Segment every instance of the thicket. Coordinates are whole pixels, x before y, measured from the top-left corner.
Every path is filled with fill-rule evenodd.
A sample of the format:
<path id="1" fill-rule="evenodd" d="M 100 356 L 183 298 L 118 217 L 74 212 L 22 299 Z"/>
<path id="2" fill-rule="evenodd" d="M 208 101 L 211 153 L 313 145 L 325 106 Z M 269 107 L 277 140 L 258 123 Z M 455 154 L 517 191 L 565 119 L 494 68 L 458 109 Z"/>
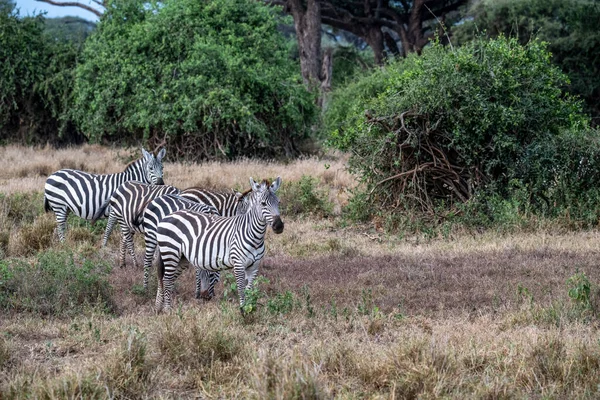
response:
<path id="1" fill-rule="evenodd" d="M 68 116 L 68 112 L 71 105 L 73 74 L 79 48 L 76 44 L 67 40 L 59 40 L 51 33 L 46 33 L 44 29 L 44 18 L 40 15 L 33 17 L 20 17 L 18 12 L 11 3 L 3 2 L 0 5 L 0 141 L 26 144 L 65 143 L 81 143 L 83 139 Z"/>
<path id="2" fill-rule="evenodd" d="M 525 45 L 535 37 L 547 43 L 553 63 L 561 68 L 570 78 L 567 88 L 571 93 L 578 95 L 584 100 L 586 112 L 591 114 L 594 125 L 600 125 L 600 32 L 597 25 L 600 20 L 600 2 L 593 0 L 573 0 L 569 1 L 555 0 L 483 0 L 473 3 L 467 14 L 472 18 L 466 18 L 465 22 L 453 28 L 453 41 L 460 44 L 473 39 L 483 32 L 489 37 L 503 35 L 517 38 L 520 44 Z"/>
<path id="3" fill-rule="evenodd" d="M 568 81 L 567 77 L 550 62 L 550 54 L 543 43 L 533 41 L 522 47 L 516 40 L 501 38 L 489 40 L 480 38 L 459 48 L 444 47 L 437 43 L 425 49 L 422 55 L 395 62 L 335 93 L 325 118 L 331 146 L 351 153 L 348 166 L 364 185 L 354 195 L 349 209 L 355 217 L 367 218 L 378 213 L 425 216 L 434 221 L 458 213 L 487 215 L 491 220 L 499 211 L 496 206 L 506 199 L 517 201 L 516 207 L 552 215 L 569 212 L 571 217 L 595 224 L 599 220 L 595 205 L 600 199 L 600 133 L 590 129 L 579 102 L 561 90 Z"/>
<path id="4" fill-rule="evenodd" d="M 171 156 L 198 159 L 250 156 L 275 157 L 297 155 L 299 143 L 308 137 L 316 112 L 314 97 L 301 84 L 298 64 L 290 59 L 284 38 L 277 30 L 278 21 L 273 9 L 255 1 L 218 0 L 209 2 L 184 0 L 155 3 L 121 2 L 109 6 L 96 32 L 88 39 L 77 71 L 73 115 L 79 126 L 91 141 L 123 141 L 159 143 L 166 142 Z"/>

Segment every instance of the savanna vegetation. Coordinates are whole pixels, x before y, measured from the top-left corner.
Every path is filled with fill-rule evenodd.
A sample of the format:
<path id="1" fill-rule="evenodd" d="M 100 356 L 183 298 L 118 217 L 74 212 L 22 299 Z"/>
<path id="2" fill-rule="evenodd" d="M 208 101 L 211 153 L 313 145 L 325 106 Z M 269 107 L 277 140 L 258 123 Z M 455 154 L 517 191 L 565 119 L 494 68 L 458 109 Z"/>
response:
<path id="1" fill-rule="evenodd" d="M 598 235 L 600 192 L 600 132 L 597 128 L 598 36 L 594 25 L 599 3 L 590 0 L 416 1 L 183 1 L 98 0 L 97 24 L 76 18 L 48 19 L 42 15 L 22 16 L 11 0 L 0 0 L 0 287 L 0 399 L 109 398 L 597 398 L 600 381 Z M 267 234 L 267 251 L 256 286 L 247 293 L 247 316 L 240 316 L 232 274 L 223 274 L 213 301 L 194 300 L 193 271 L 186 271 L 177 283 L 174 312 L 156 315 L 153 310 L 156 279 L 144 292 L 141 269 L 117 268 L 119 233 L 113 233 L 106 249 L 99 246 L 106 221 L 92 224 L 70 216 L 66 243 L 57 241 L 55 216 L 42 210 L 45 177 L 64 167 L 96 173 L 115 173 L 139 156 L 140 146 L 166 146 L 165 183 L 181 187 L 247 190 L 249 178 L 284 178 L 279 194 L 285 229 L 282 235 Z M 136 249 L 141 260 L 143 238 L 136 234 Z"/>

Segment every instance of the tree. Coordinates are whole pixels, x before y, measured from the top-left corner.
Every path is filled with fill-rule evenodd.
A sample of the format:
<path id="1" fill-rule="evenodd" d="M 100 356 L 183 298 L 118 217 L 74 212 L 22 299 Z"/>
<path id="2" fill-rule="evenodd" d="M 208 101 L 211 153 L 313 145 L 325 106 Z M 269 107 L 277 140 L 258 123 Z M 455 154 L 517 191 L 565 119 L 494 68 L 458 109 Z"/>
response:
<path id="1" fill-rule="evenodd" d="M 299 154 L 298 143 L 307 138 L 316 113 L 314 98 L 301 83 L 297 65 L 289 58 L 283 37 L 277 30 L 277 19 L 271 8 L 255 1 L 223 0 L 204 1 L 190 0 L 168 0 L 163 2 L 150 4 L 139 1 L 127 1 L 116 3 L 107 9 L 95 33 L 87 40 L 77 71 L 73 116 L 90 140 L 116 142 L 145 140 L 157 144 L 166 140 L 174 156 L 197 160 L 246 156 L 281 157 Z"/>
<path id="2" fill-rule="evenodd" d="M 595 125 L 600 125 L 600 31 L 597 26 L 600 19 L 600 2 L 592 0 L 506 0 L 502 1 L 482 0 L 475 3 L 468 13 L 471 18 L 454 29 L 458 42 L 466 42 L 477 36 L 479 32 L 485 32 L 488 37 L 496 37 L 500 35 L 516 37 L 522 45 L 536 37 L 548 43 L 548 48 L 552 55 L 552 59 L 570 78 L 569 90 L 583 99 Z"/>

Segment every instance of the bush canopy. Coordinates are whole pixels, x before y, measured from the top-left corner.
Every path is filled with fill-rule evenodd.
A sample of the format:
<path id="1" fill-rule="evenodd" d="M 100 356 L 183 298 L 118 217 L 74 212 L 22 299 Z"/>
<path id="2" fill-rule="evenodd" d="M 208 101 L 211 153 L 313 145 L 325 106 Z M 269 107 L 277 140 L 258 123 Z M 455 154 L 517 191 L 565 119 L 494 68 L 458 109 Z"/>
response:
<path id="1" fill-rule="evenodd" d="M 296 155 L 298 142 L 307 137 L 316 112 L 313 96 L 301 84 L 298 65 L 290 59 L 283 36 L 277 32 L 277 19 L 272 8 L 253 1 L 224 0 L 206 1 L 185 0 L 158 2 L 111 2 L 95 33 L 87 41 L 77 72 L 73 117 L 91 141 L 148 141 L 158 143 L 166 141 L 173 155 L 196 159 L 254 156 L 271 157 Z"/>
<path id="2" fill-rule="evenodd" d="M 550 62 L 550 56 L 543 43 L 534 41 L 522 47 L 515 39 L 500 38 L 488 40 L 481 38 L 455 49 L 444 47 L 437 43 L 425 49 L 421 57 L 411 55 L 406 59 L 395 62 L 335 93 L 325 119 L 332 147 L 351 152 L 349 167 L 364 184 L 364 190 L 358 197 L 374 210 L 416 210 L 434 215 L 438 209 L 447 210 L 478 195 L 509 197 L 516 186 L 525 190 L 532 201 L 540 201 L 542 208 L 563 204 L 581 191 L 598 187 L 600 172 L 598 155 L 600 134 L 588 128 L 589 122 L 581 112 L 581 104 L 561 90 L 568 78 Z"/>

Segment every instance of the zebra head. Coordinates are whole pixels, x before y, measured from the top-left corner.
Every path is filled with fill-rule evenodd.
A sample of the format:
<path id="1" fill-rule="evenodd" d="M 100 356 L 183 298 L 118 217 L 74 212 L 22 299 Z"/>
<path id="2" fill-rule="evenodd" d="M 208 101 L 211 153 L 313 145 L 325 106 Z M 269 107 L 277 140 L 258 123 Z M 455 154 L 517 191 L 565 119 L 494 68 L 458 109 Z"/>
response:
<path id="1" fill-rule="evenodd" d="M 264 180 L 260 183 L 255 182 L 252 177 L 250 180 L 252 192 L 245 197 L 252 196 L 250 200 L 254 206 L 258 207 L 268 225 L 270 225 L 276 234 L 282 233 L 284 228 L 284 224 L 280 217 L 279 206 L 280 201 L 275 192 L 279 189 L 281 182 L 281 178 L 279 177 L 270 185 L 268 181 Z"/>
<path id="2" fill-rule="evenodd" d="M 164 185 L 163 176 L 163 169 L 162 160 L 166 154 L 166 150 L 164 148 L 159 151 L 156 157 L 151 153 L 142 148 L 142 150 L 145 168 L 145 176 L 146 180 L 152 184 L 159 185 Z"/>

